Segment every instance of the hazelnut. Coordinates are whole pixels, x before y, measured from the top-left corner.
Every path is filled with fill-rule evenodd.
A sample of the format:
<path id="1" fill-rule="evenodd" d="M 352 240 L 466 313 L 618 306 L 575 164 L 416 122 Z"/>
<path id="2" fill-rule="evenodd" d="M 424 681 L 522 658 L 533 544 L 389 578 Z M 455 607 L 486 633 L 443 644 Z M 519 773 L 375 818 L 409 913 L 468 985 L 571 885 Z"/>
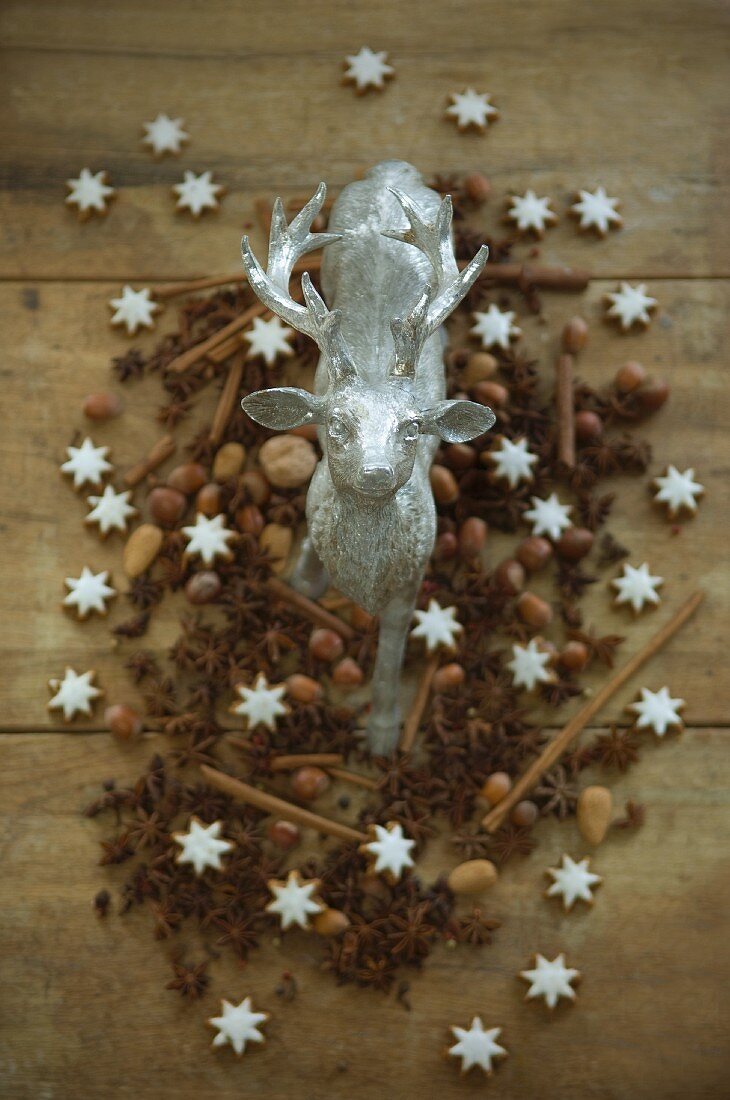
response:
<path id="1" fill-rule="evenodd" d="M 261 445 L 258 456 L 265 476 L 272 485 L 278 488 L 294 488 L 304 485 L 310 478 L 317 464 L 318 458 L 314 447 L 310 441 L 288 433 L 270 438 Z"/>
<path id="2" fill-rule="evenodd" d="M 508 391 L 502 384 L 492 381 L 481 381 L 472 387 L 471 394 L 474 400 L 485 405 L 498 408 L 506 405 L 509 395 Z"/>
<path id="3" fill-rule="evenodd" d="M 264 527 L 259 537 L 260 548 L 268 552 L 272 560 L 272 568 L 275 573 L 280 573 L 284 571 L 291 550 L 293 535 L 291 528 L 271 522 Z"/>
<path id="4" fill-rule="evenodd" d="M 523 540 L 518 547 L 516 553 L 517 560 L 530 572 L 536 572 L 543 568 L 551 559 L 553 552 L 552 546 L 549 541 L 539 536 L 530 536 Z"/>
<path id="5" fill-rule="evenodd" d="M 614 383 L 619 392 L 626 394 L 636 389 L 646 379 L 646 371 L 642 364 L 636 361 L 628 361 L 623 366 L 618 369 L 614 378 Z"/>
<path id="6" fill-rule="evenodd" d="M 563 329 L 562 336 L 562 344 L 565 351 L 572 354 L 577 353 L 585 347 L 588 336 L 588 326 L 585 320 L 579 316 L 575 316 L 566 323 Z"/>
<path id="7" fill-rule="evenodd" d="M 346 657 L 337 663 L 332 672 L 332 679 L 339 687 L 355 687 L 361 685 L 364 679 L 364 674 L 362 668 L 351 657 Z"/>
<path id="8" fill-rule="evenodd" d="M 458 537 L 458 546 L 461 557 L 467 559 L 477 558 L 486 544 L 488 533 L 488 526 L 486 522 L 478 517 L 473 516 L 466 519 L 459 528 Z"/>
<path id="9" fill-rule="evenodd" d="M 215 600 L 221 592 L 222 584 L 221 580 L 216 572 L 206 570 L 194 574 L 187 582 L 184 589 L 185 595 L 189 602 L 195 605 L 201 605 L 209 603 Z"/>
<path id="10" fill-rule="evenodd" d="M 481 792 L 483 796 L 491 805 L 495 805 L 505 797 L 512 787 L 512 782 L 510 776 L 505 771 L 499 771 L 493 773 L 488 777 L 483 786 Z"/>
<path id="11" fill-rule="evenodd" d="M 460 383 L 468 388 L 491 378 L 498 370 L 498 361 L 494 356 L 483 350 L 470 355 L 464 368 L 459 377 Z"/>
<path id="12" fill-rule="evenodd" d="M 105 723 L 113 734 L 120 740 L 127 741 L 139 735 L 143 728 L 142 718 L 136 711 L 126 704 L 116 704 L 108 707 L 105 712 Z"/>
<path id="13" fill-rule="evenodd" d="M 430 472 L 430 480 L 434 498 L 438 504 L 445 505 L 454 503 L 459 498 L 459 487 L 451 471 L 445 466 L 434 464 Z"/>
<path id="14" fill-rule="evenodd" d="M 340 635 L 333 630 L 326 628 L 316 628 L 309 637 L 309 651 L 313 657 L 330 663 L 340 658 L 344 651 L 344 643 Z"/>
<path id="15" fill-rule="evenodd" d="M 235 513 L 235 523 L 242 532 L 247 534 L 251 534 L 258 537 L 264 529 L 265 521 L 263 514 L 257 505 L 251 504 L 246 504 Z"/>
<path id="16" fill-rule="evenodd" d="M 603 422 L 599 416 L 594 412 L 589 410 L 582 410 L 576 413 L 574 423 L 576 440 L 580 443 L 591 443 L 600 440 L 603 434 L 604 427 Z"/>
<path id="17" fill-rule="evenodd" d="M 298 827 L 295 823 L 281 819 L 272 823 L 268 829 L 268 836 L 271 842 L 277 847 L 285 851 L 290 849 L 299 844 L 301 837 L 300 831 Z"/>
<path id="18" fill-rule="evenodd" d="M 306 765 L 297 769 L 292 775 L 290 781 L 292 793 L 297 798 L 304 801 L 314 801 L 329 788 L 331 781 L 326 772 L 315 766 Z"/>
<path id="19" fill-rule="evenodd" d="M 471 468 L 476 464 L 477 458 L 476 450 L 467 444 L 461 443 L 457 443 L 446 447 L 443 453 L 443 464 L 453 470 L 462 471 Z"/>
<path id="20" fill-rule="evenodd" d="M 214 456 L 212 471 L 213 479 L 218 482 L 223 482 L 236 477 L 241 472 L 246 456 L 245 448 L 239 442 L 229 442 L 220 447 Z"/>
<path id="21" fill-rule="evenodd" d="M 287 678 L 286 683 L 288 693 L 295 701 L 307 704 L 319 701 L 323 693 L 322 686 L 314 679 L 308 676 L 302 674 L 294 673 Z"/>
<path id="22" fill-rule="evenodd" d="M 458 542 L 457 537 L 453 532 L 445 531 L 437 536 L 434 548 L 433 554 L 435 561 L 447 561 L 453 559 L 456 555 L 458 551 Z"/>
<path id="23" fill-rule="evenodd" d="M 515 595 L 521 591 L 524 585 L 525 579 L 525 570 L 518 560 L 508 559 L 499 564 L 494 571 L 494 578 L 497 584 L 510 595 Z"/>
<path id="24" fill-rule="evenodd" d="M 511 823 L 518 827 L 529 828 L 536 822 L 539 813 L 537 805 L 533 802 L 529 800 L 522 800 L 515 805 L 510 816 Z"/>
<path id="25" fill-rule="evenodd" d="M 649 378 L 637 389 L 636 394 L 637 399 L 642 410 L 647 413 L 652 413 L 656 411 L 664 405 L 669 396 L 670 390 L 668 383 L 662 379 L 657 379 Z"/>
<path id="26" fill-rule="evenodd" d="M 552 609 L 548 603 L 533 593 L 525 592 L 517 599 L 516 608 L 519 617 L 528 625 L 534 628 L 541 628 L 548 625 L 552 621 L 553 615 Z"/>
<path id="27" fill-rule="evenodd" d="M 486 176 L 478 172 L 474 172 L 467 175 L 463 181 L 463 187 L 469 199 L 475 203 L 481 203 L 485 202 L 489 199 L 491 192 L 491 182 Z"/>
<path id="28" fill-rule="evenodd" d="M 82 411 L 87 418 L 96 421 L 105 421 L 120 415 L 124 407 L 122 399 L 116 393 L 106 392 L 88 394 L 83 402 Z"/>
<path id="29" fill-rule="evenodd" d="M 593 546 L 594 536 L 588 528 L 571 527 L 564 532 L 556 544 L 556 551 L 559 556 L 571 562 L 578 562 L 588 554 Z"/>
<path id="30" fill-rule="evenodd" d="M 159 524 L 164 527 L 174 527 L 182 517 L 187 507 L 187 499 L 183 493 L 176 489 L 165 486 L 157 486 L 150 491 L 148 498 L 148 506 L 151 517 Z"/>
<path id="31" fill-rule="evenodd" d="M 432 683 L 435 692 L 440 693 L 453 691 L 464 683 L 466 676 L 464 668 L 459 663 L 450 663 L 441 667 L 435 672 Z"/>
<path id="32" fill-rule="evenodd" d="M 207 474 L 205 469 L 200 463 L 187 463 L 175 467 L 167 477 L 167 485 L 187 495 L 197 492 L 206 482 Z"/>
<path id="33" fill-rule="evenodd" d="M 560 666 L 572 672 L 580 672 L 587 666 L 589 659 L 589 652 L 587 647 L 583 643 L 576 640 L 571 640 L 565 645 L 558 658 Z"/>
<path id="34" fill-rule="evenodd" d="M 257 470 L 245 471 L 241 476 L 240 483 L 245 490 L 251 502 L 259 506 L 265 505 L 268 501 L 270 497 L 270 487 L 269 483 L 261 471 Z"/>
<path id="35" fill-rule="evenodd" d="M 196 507 L 197 511 L 210 518 L 220 514 L 222 510 L 222 491 L 220 485 L 213 483 L 209 483 L 202 486 L 198 492 L 196 498 Z"/>

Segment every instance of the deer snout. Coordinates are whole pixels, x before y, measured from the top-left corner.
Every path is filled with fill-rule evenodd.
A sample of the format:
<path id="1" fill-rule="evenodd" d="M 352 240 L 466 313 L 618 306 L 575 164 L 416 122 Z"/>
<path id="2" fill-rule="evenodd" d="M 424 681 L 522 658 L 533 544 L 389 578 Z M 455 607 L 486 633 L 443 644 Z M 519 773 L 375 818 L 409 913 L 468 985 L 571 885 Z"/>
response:
<path id="1" fill-rule="evenodd" d="M 382 462 L 364 464 L 361 468 L 357 478 L 357 486 L 360 491 L 369 495 L 381 495 L 392 491 L 395 486 L 395 473 L 393 468 L 390 464 Z"/>

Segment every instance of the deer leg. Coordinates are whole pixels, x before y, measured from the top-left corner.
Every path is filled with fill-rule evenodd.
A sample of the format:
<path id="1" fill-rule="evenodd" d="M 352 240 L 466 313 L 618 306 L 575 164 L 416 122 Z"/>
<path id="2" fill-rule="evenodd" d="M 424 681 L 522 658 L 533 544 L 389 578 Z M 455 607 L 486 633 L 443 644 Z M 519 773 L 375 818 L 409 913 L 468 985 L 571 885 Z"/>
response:
<path id="1" fill-rule="evenodd" d="M 326 591 L 329 584 L 329 577 L 308 535 L 303 541 L 297 563 L 290 578 L 290 583 L 293 588 L 311 599 L 318 599 Z"/>
<path id="2" fill-rule="evenodd" d="M 408 630 L 412 620 L 418 590 L 414 589 L 405 594 L 394 597 L 386 606 L 380 617 L 377 658 L 373 675 L 371 709 L 366 731 L 368 744 L 371 751 L 377 754 L 389 754 L 395 750 L 399 739 L 400 725 L 399 702 L 402 662 Z"/>

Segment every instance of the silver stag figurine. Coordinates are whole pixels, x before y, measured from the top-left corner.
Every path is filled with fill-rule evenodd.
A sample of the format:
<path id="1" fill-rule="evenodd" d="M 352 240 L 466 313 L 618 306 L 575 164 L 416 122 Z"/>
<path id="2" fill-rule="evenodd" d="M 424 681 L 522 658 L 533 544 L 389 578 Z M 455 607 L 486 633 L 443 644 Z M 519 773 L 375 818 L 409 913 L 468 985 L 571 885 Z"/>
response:
<path id="1" fill-rule="evenodd" d="M 485 245 L 460 273 L 456 264 L 451 237 L 452 204 L 427 187 L 416 169 L 406 162 L 385 161 L 342 191 L 332 210 L 327 233 L 310 233 L 311 224 L 325 201 L 324 183 L 288 227 L 280 198 L 273 207 L 267 272 L 254 257 L 246 236 L 242 243 L 243 262 L 251 285 L 263 303 L 287 323 L 315 340 L 321 352 L 313 394 L 297 387 L 270 388 L 245 396 L 241 406 L 254 420 L 270 428 L 287 430 L 306 423 L 317 423 L 323 456 L 313 475 L 307 498 L 308 533 L 290 583 L 313 599 L 324 593 L 330 579 L 341 592 L 381 620 L 367 737 L 372 752 L 390 753 L 398 742 L 400 673 L 407 633 L 436 531 L 436 514 L 428 473 L 439 439 L 461 443 L 485 433 L 496 421 L 491 409 L 469 400 L 445 400 L 443 323 L 472 286 L 488 257 Z M 292 266 L 306 253 L 326 245 L 320 278 L 329 309 L 305 273 L 302 278 L 303 304 L 289 294 Z"/>

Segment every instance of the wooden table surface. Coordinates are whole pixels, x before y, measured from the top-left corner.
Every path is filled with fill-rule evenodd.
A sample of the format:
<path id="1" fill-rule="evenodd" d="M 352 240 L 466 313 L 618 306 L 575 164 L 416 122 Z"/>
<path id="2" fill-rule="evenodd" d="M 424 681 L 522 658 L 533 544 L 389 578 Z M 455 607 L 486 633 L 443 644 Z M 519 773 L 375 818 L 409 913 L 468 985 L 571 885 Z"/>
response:
<path id="1" fill-rule="evenodd" d="M 259 2 L 6 0 L 1 11 L 3 112 L 0 121 L 0 315 L 3 333 L 1 676 L 2 801 L 0 1094 L 12 1099 L 254 1097 L 266 1100 L 489 1095 L 504 1098 L 716 1098 L 727 1094 L 727 822 L 727 727 L 730 682 L 725 665 L 728 604 L 727 316 L 728 312 L 727 5 L 709 0 L 460 0 L 414 3 Z M 594 621 L 628 635 L 624 653 L 633 652 L 697 584 L 709 595 L 697 618 L 601 714 L 601 724 L 618 717 L 639 686 L 667 686 L 687 700 L 685 733 L 644 747 L 640 763 L 613 784 L 617 805 L 629 796 L 649 804 L 642 831 L 609 838 L 593 859 L 605 881 L 593 909 L 563 916 L 541 898 L 543 869 L 581 845 L 573 824 L 542 823 L 537 853 L 508 867 L 487 902 L 504 923 L 493 946 L 475 951 L 437 949 L 412 984 L 412 1011 L 369 991 L 337 986 L 317 970 L 318 946 L 303 935 L 262 949 L 243 972 L 228 958 L 215 963 L 212 992 L 191 1006 L 166 989 L 172 947 L 153 941 L 145 913 L 96 920 L 90 902 L 106 875 L 97 865 L 100 826 L 78 812 L 107 776 L 132 779 L 152 753 L 156 737 L 125 751 L 94 721 L 63 730 L 45 709 L 47 680 L 68 665 L 96 668 L 109 699 L 130 696 L 106 623 L 77 624 L 59 612 L 63 577 L 86 563 L 120 572 L 118 541 L 102 545 L 81 527 L 84 505 L 57 476 L 64 447 L 81 423 L 81 397 L 108 384 L 107 363 L 128 341 L 108 326 L 108 300 L 126 280 L 136 285 L 237 269 L 239 236 L 258 195 L 302 194 L 323 178 L 335 188 L 388 155 L 410 159 L 425 172 L 484 170 L 497 198 L 484 212 L 484 228 L 497 227 L 502 195 L 531 187 L 564 211 L 574 189 L 600 184 L 622 200 L 625 228 L 602 243 L 580 236 L 567 218 L 547 235 L 541 259 L 591 266 L 596 277 L 582 299 L 545 295 L 548 328 L 522 317 L 525 339 L 549 369 L 554 348 L 544 337 L 578 308 L 591 322 L 591 342 L 580 371 L 590 382 L 605 380 L 626 358 L 638 358 L 671 381 L 672 401 L 643 432 L 654 444 L 653 474 L 668 462 L 695 468 L 708 493 L 697 517 L 676 532 L 651 506 L 644 478 L 621 484 L 611 531 L 666 578 L 663 606 L 637 622 L 611 611 L 604 581 L 588 601 Z M 248 994 L 273 1012 L 266 1047 L 238 1061 L 227 1051 L 213 1054 L 205 1021 L 222 997 Z M 533 951 L 564 951 L 584 975 L 577 1002 L 552 1016 L 524 1000 L 515 975 Z M 466 1024 L 475 1013 L 502 1030 L 510 1054 L 487 1085 L 441 1057 L 450 1024 Z M 602 323 L 601 297 L 621 278 L 645 281 L 661 307 L 649 333 L 622 336 Z M 151 440 L 150 390 L 129 390 L 125 417 L 93 431 L 122 468 L 137 459 Z M 185 168 L 212 169 L 229 190 L 219 213 L 196 223 L 174 215 L 169 189 Z M 64 203 L 64 181 L 84 166 L 107 169 L 119 193 L 108 217 L 81 225 Z M 384 94 L 358 98 L 339 83 L 341 60 L 364 44 L 389 51 L 398 76 Z M 460 134 L 441 117 L 446 95 L 469 85 L 492 92 L 502 115 L 486 136 Z M 192 140 L 182 158 L 155 162 L 139 143 L 141 124 L 160 111 L 184 117 Z M 282 1005 L 273 990 L 284 967 L 295 970 L 302 989 L 296 1002 Z M 423 863 L 426 877 L 455 862 L 445 843 L 433 845 Z M 163 652 L 174 625 L 162 617 L 149 643 Z"/>

